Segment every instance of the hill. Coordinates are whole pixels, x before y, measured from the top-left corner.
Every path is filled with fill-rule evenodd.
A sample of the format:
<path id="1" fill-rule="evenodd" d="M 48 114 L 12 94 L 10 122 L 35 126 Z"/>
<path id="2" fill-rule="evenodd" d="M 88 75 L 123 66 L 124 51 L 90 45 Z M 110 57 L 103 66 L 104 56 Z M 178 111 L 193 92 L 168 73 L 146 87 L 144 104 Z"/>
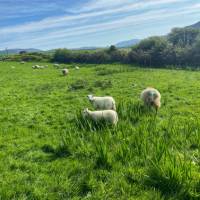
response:
<path id="1" fill-rule="evenodd" d="M 131 39 L 133 40 L 122 41 L 114 45 L 118 48 L 127 48 L 139 43 L 140 41 L 140 39 Z"/>
<path id="2" fill-rule="evenodd" d="M 186 27 L 193 28 L 200 29 L 200 21 L 192 25 Z"/>

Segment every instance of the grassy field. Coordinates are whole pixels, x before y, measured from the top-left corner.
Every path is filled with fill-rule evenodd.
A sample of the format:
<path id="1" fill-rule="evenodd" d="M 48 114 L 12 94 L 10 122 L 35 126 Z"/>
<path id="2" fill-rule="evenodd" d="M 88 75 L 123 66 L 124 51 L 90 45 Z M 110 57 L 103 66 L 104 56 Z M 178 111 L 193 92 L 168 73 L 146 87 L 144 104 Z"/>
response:
<path id="1" fill-rule="evenodd" d="M 51 63 L 47 69 L 35 70 L 31 68 L 33 63 L 22 64 L 0 62 L 0 69 L 0 194 L 0 199 L 4 200 L 19 199 L 27 200 L 38 199 L 44 200 L 55 199 L 96 199 L 115 199 L 125 200 L 130 199 L 145 200 L 178 199 L 183 200 L 200 199 L 200 91 L 200 72 L 176 70 L 148 69 L 143 69 L 122 65 L 79 65 L 81 70 L 74 70 L 73 65 L 67 66 L 70 70 L 69 76 L 65 77 L 61 76 L 60 70 L 54 68 Z M 89 122 L 84 121 L 80 114 L 85 107 L 92 108 L 86 97 L 90 93 L 97 95 L 110 95 L 114 97 L 117 103 L 117 109 L 119 116 L 119 122 L 116 128 L 104 125 L 94 126 Z M 156 117 L 155 111 L 144 107 L 139 98 L 141 91 L 148 86 L 156 87 L 162 93 L 162 106 Z"/>

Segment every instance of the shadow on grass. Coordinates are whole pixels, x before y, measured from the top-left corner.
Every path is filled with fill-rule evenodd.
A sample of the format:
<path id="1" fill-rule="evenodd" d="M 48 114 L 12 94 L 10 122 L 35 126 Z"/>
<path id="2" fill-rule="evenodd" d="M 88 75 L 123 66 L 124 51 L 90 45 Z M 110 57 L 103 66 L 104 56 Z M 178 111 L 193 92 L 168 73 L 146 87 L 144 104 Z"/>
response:
<path id="1" fill-rule="evenodd" d="M 176 200 L 177 199 L 185 200 L 196 199 L 194 194 L 193 192 L 191 193 L 192 188 L 192 184 L 190 174 L 190 166 L 183 162 L 182 160 L 180 164 L 177 159 L 171 159 L 171 161 L 167 161 L 166 159 L 164 163 L 154 163 L 150 165 L 148 171 L 148 175 L 145 181 L 145 185 L 151 187 L 153 187 L 160 191 L 163 196 L 167 199 L 171 199 L 171 197 L 176 197 Z"/>
<path id="2" fill-rule="evenodd" d="M 61 158 L 65 158 L 70 156 L 71 155 L 72 155 L 70 150 L 69 145 L 65 140 L 62 140 L 59 145 L 58 145 L 55 147 L 52 146 L 47 144 L 43 145 L 41 149 L 42 149 L 43 152 L 49 154 L 49 157 L 50 161 L 55 160 Z"/>

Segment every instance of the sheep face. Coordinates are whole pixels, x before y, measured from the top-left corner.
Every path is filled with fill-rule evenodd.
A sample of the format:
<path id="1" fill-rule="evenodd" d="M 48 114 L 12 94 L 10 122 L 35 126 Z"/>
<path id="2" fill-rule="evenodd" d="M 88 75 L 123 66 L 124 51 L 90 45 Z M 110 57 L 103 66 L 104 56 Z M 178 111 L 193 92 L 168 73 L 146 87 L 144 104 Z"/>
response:
<path id="1" fill-rule="evenodd" d="M 92 96 L 91 94 L 87 96 L 90 102 L 91 101 L 93 100 L 93 94 Z"/>
<path id="2" fill-rule="evenodd" d="M 149 91 L 148 96 L 149 101 L 152 106 L 155 100 L 158 96 L 157 95 L 154 91 Z"/>
<path id="3" fill-rule="evenodd" d="M 87 107 L 85 110 L 84 108 L 84 112 L 83 110 L 82 115 L 84 118 L 89 116 L 88 110 L 89 111 Z"/>

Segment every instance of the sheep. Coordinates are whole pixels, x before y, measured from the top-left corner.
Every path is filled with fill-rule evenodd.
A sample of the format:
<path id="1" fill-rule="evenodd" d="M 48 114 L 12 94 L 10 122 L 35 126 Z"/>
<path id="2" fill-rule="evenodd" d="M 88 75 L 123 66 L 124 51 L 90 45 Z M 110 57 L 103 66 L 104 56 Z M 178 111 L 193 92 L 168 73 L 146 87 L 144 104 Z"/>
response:
<path id="1" fill-rule="evenodd" d="M 75 66 L 75 69 L 77 70 L 81 69 L 77 66 Z"/>
<path id="2" fill-rule="evenodd" d="M 116 110 L 116 106 L 115 101 L 113 98 L 113 97 L 108 96 L 100 97 L 96 97 L 92 95 L 89 95 L 87 96 L 89 100 L 92 104 L 95 109 L 100 110 Z"/>
<path id="3" fill-rule="evenodd" d="M 142 91 L 141 96 L 142 101 L 143 99 L 144 104 L 148 106 L 152 106 L 155 107 L 156 111 L 157 113 L 157 111 L 161 106 L 161 101 L 160 103 L 161 97 L 161 96 L 158 90 L 154 88 L 149 87 L 147 88 L 146 89 Z"/>
<path id="4" fill-rule="evenodd" d="M 19 63 L 24 64 L 25 64 L 25 61 L 22 61 Z"/>
<path id="5" fill-rule="evenodd" d="M 114 125 L 116 125 L 118 121 L 118 115 L 116 111 L 112 110 L 107 110 L 95 111 L 91 111 L 88 108 L 84 109 L 84 110 L 82 114 L 85 119 L 89 119 L 97 123 L 98 122 L 105 121 L 107 123 Z"/>
<path id="6" fill-rule="evenodd" d="M 60 65 L 56 63 L 55 62 L 54 67 L 58 68 Z"/>
<path id="7" fill-rule="evenodd" d="M 39 65 L 35 65 L 31 67 L 34 69 L 40 69 L 40 66 Z"/>
<path id="8" fill-rule="evenodd" d="M 62 69 L 62 73 L 65 77 L 69 72 L 69 70 L 65 68 L 66 69 Z"/>

